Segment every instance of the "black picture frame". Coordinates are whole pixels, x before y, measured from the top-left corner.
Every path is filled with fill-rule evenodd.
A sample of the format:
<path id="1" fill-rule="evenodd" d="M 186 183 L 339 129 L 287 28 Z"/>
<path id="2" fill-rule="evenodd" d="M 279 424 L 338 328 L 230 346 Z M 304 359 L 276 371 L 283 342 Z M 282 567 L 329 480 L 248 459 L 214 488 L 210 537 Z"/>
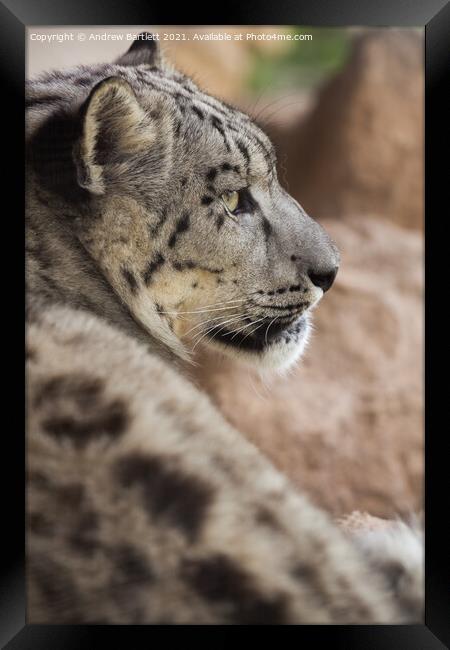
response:
<path id="1" fill-rule="evenodd" d="M 428 649 L 450 647 L 450 581 L 448 577 L 448 490 L 444 465 L 448 431 L 445 426 L 448 397 L 448 365 L 443 354 L 446 348 L 446 319 L 437 316 L 438 307 L 446 293 L 446 254 L 437 251 L 447 241 L 444 193 L 448 184 L 448 162 L 448 144 L 445 137 L 449 113 L 445 93 L 448 83 L 450 31 L 450 5 L 444 0 L 339 0 L 327 0 L 261 2 L 259 6 L 233 0 L 221 8 L 225 10 L 221 16 L 209 13 L 207 23 L 213 25 L 298 24 L 312 26 L 412 26 L 425 28 L 426 115 L 425 122 L 426 193 L 425 198 L 426 274 L 426 348 L 425 415 L 426 607 L 425 624 L 410 626 L 293 626 L 293 631 L 305 648 L 322 643 L 339 648 Z M 25 66 L 25 30 L 28 25 L 193 25 L 205 23 L 204 10 L 191 5 L 170 11 L 170 7 L 154 7 L 142 0 L 103 3 L 84 0 L 64 0 L 58 3 L 47 0 L 7 0 L 0 3 L 0 62 L 2 75 L 2 133 L 4 170 L 2 174 L 3 233 L 11 253 L 15 241 L 17 248 L 3 271 L 2 293 L 5 321 L 8 329 L 3 340 L 10 347 L 15 336 L 22 337 L 22 327 L 10 314 L 21 320 L 23 264 L 24 162 L 22 145 L 24 129 L 23 114 Z M 103 641 L 114 647 L 131 648 L 147 647 L 157 630 L 155 626 L 46 626 L 25 624 L 24 507 L 24 427 L 22 418 L 9 417 L 13 396 L 3 411 L 3 476 L 5 480 L 2 525 L 2 560 L 0 599 L 0 642 L 10 649 L 95 648 Z M 17 373 L 19 355 L 15 354 L 7 377 L 20 376 L 17 387 L 18 407 L 13 414 L 21 412 L 23 389 L 21 372 Z M 227 633 L 215 638 L 225 644 L 230 638 Z M 24 349 L 19 339 L 18 350 Z"/>

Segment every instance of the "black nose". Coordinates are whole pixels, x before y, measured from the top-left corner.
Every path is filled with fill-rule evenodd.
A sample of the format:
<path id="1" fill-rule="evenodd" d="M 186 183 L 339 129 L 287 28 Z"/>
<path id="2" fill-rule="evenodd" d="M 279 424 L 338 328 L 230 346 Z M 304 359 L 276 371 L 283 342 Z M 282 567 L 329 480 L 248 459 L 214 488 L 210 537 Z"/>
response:
<path id="1" fill-rule="evenodd" d="M 334 281 L 338 270 L 337 266 L 330 270 L 319 272 L 312 270 L 308 270 L 308 275 L 310 279 L 314 285 L 320 288 L 325 292 L 330 289 Z"/>

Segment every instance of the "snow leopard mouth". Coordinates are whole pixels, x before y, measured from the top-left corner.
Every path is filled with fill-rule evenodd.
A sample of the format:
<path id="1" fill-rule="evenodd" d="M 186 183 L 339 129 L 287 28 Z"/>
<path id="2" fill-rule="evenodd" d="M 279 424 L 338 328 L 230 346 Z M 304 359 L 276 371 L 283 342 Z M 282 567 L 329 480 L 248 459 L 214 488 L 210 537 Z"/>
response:
<path id="1" fill-rule="evenodd" d="M 208 332 L 207 337 L 213 343 L 221 343 L 227 346 L 251 352 L 260 352 L 271 346 L 287 344 L 292 344 L 299 343 L 306 334 L 308 327 L 308 317 L 304 314 L 299 317 L 291 318 L 288 320 L 284 317 L 266 318 L 260 322 L 253 328 L 244 329 L 240 332 L 235 330 L 229 330 L 219 325 Z"/>

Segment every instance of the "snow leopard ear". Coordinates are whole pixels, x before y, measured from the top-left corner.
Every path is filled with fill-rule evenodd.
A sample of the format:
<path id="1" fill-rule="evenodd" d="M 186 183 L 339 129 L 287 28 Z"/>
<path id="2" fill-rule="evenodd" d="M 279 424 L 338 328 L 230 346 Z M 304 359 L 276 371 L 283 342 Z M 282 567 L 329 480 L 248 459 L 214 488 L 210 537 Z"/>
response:
<path id="1" fill-rule="evenodd" d="M 158 66 L 161 62 L 159 43 L 155 35 L 149 32 L 141 32 L 133 42 L 128 51 L 116 60 L 116 63 L 120 65 L 131 66 L 136 66 L 144 64 Z"/>
<path id="2" fill-rule="evenodd" d="M 126 162 L 131 156 L 148 149 L 156 140 L 156 129 L 150 118 L 140 105 L 132 88 L 123 78 L 111 77 L 103 80 L 94 87 L 81 110 L 81 135 L 74 148 L 73 155 L 77 172 L 78 185 L 94 194 L 103 194 L 114 169 L 120 167 L 126 169 Z"/>

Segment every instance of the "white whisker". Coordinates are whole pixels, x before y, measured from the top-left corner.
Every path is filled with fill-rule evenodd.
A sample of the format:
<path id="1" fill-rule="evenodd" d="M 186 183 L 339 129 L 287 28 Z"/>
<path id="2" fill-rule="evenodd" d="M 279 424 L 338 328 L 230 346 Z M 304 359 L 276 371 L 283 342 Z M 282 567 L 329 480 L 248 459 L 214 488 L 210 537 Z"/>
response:
<path id="1" fill-rule="evenodd" d="M 263 324 L 262 321 L 255 329 L 247 333 L 244 337 L 241 342 L 242 342 L 249 336 L 255 333 Z M 266 320 L 265 317 L 264 319 L 260 319 L 262 320 Z M 259 321 L 255 321 L 255 323 L 257 322 Z"/>
<path id="2" fill-rule="evenodd" d="M 212 323 L 215 321 L 220 321 L 223 317 L 227 315 L 228 314 L 222 314 L 222 315 L 207 319 L 198 323 L 192 327 L 186 332 L 182 335 L 184 337 L 188 335 L 195 330 L 204 326 Z M 231 314 L 230 312 L 230 315 L 234 315 L 238 316 L 240 314 Z"/>
<path id="3" fill-rule="evenodd" d="M 216 324 L 212 327 L 205 331 L 196 342 L 192 349 L 192 353 L 199 343 L 212 331 L 219 328 L 215 333 L 212 338 L 216 335 L 221 331 L 222 331 L 227 323 L 234 322 L 237 320 L 240 320 L 246 316 L 244 315 L 239 315 L 239 316 L 228 319 L 220 323 Z"/>
<path id="4" fill-rule="evenodd" d="M 265 320 L 265 317 L 261 318 L 256 320 L 257 321 L 252 321 L 252 322 L 236 330 L 235 331 L 234 336 L 233 334 L 232 339 L 240 332 L 248 328 L 249 327 L 256 325 L 259 322 Z"/>
<path id="5" fill-rule="evenodd" d="M 279 317 L 276 317 L 272 319 L 272 320 L 269 324 L 266 331 L 265 336 L 265 342 L 267 346 L 268 344 L 268 332 L 270 328 L 270 327 L 273 323 Z"/>
<path id="6" fill-rule="evenodd" d="M 239 307 L 239 305 L 227 305 L 227 306 L 210 309 L 200 309 L 188 311 L 160 311 L 159 314 L 170 315 L 194 314 L 199 314 L 225 310 L 234 307 Z M 241 303 L 246 301 L 243 299 L 232 301 Z M 221 303 L 216 303 L 219 304 Z"/>
<path id="7" fill-rule="evenodd" d="M 213 322 L 214 321 L 220 321 L 215 323 L 209 328 L 208 324 L 208 330 L 216 328 L 220 326 L 226 322 L 239 321 L 244 318 L 251 314 L 234 313 L 236 314 L 224 314 L 220 316 L 213 319 L 208 319 L 197 325 L 194 327 L 200 327 Z M 224 316 L 233 316 L 229 319 L 223 320 Z M 203 330 L 201 332 L 197 332 L 194 336 L 195 337 L 202 334 Z"/>

